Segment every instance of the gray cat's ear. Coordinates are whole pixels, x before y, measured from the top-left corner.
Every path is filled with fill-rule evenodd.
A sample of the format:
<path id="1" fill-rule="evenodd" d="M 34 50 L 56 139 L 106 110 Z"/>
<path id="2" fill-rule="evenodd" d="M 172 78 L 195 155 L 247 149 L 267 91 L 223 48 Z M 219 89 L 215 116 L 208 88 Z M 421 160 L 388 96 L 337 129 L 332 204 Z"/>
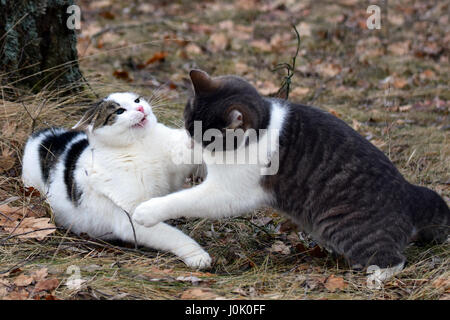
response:
<path id="1" fill-rule="evenodd" d="M 219 85 L 218 81 L 213 79 L 205 72 L 201 70 L 197 70 L 195 69 L 190 71 L 190 76 L 194 89 L 196 95 L 199 95 L 203 93 L 209 93 L 215 91 L 219 86 Z"/>
<path id="2" fill-rule="evenodd" d="M 244 122 L 243 115 L 239 110 L 235 109 L 233 109 L 228 115 L 229 124 L 227 127 L 227 128 L 232 129 L 236 129 L 242 126 Z"/>

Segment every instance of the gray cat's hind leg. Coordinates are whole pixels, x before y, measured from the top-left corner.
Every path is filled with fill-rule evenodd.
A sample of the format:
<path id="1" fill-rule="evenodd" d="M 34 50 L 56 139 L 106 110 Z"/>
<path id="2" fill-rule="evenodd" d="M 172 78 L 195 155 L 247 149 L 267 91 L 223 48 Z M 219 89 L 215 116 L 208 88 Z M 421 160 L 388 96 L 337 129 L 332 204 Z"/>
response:
<path id="1" fill-rule="evenodd" d="M 367 245 L 363 250 L 354 250 L 350 249 L 345 255 L 348 259 L 353 269 L 366 269 L 368 273 L 372 273 L 374 277 L 380 281 L 385 281 L 402 271 L 406 261 L 405 257 L 401 252 L 397 243 L 386 241 L 379 239 L 379 243 L 377 240 L 372 244 Z"/>

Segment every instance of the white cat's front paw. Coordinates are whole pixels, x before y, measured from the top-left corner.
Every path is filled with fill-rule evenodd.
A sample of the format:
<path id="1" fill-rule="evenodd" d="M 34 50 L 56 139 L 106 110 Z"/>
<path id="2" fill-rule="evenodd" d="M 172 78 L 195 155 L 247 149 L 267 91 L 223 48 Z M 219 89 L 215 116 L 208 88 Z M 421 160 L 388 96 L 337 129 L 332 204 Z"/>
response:
<path id="1" fill-rule="evenodd" d="M 211 265 L 212 260 L 208 253 L 201 249 L 199 250 L 186 256 L 182 257 L 184 263 L 189 267 L 195 269 L 202 269 L 209 268 Z"/>
<path id="2" fill-rule="evenodd" d="M 132 217 L 135 222 L 146 227 L 151 227 L 170 218 L 168 215 L 169 211 L 165 201 L 160 198 L 153 198 L 139 205 L 135 210 Z"/>

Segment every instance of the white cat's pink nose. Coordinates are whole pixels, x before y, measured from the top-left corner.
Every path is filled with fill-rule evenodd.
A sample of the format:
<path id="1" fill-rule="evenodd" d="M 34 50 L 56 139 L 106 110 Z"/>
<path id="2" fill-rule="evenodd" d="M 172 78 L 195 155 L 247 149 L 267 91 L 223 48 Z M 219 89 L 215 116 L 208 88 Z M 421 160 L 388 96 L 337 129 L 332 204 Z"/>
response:
<path id="1" fill-rule="evenodd" d="M 139 111 L 143 113 L 145 113 L 144 110 L 143 106 L 138 106 L 137 111 Z"/>

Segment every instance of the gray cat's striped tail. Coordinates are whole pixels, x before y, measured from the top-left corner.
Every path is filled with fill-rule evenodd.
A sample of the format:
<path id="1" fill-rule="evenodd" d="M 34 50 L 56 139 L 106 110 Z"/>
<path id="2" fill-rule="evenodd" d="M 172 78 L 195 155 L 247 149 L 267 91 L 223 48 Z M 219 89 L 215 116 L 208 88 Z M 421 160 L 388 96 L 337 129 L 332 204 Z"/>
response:
<path id="1" fill-rule="evenodd" d="M 444 200 L 434 191 L 424 187 L 414 186 L 416 193 L 416 209 L 414 222 L 416 230 L 416 233 L 414 237 L 414 241 L 419 244 L 438 243 L 442 243 L 446 241 L 450 232 L 450 209 Z"/>

